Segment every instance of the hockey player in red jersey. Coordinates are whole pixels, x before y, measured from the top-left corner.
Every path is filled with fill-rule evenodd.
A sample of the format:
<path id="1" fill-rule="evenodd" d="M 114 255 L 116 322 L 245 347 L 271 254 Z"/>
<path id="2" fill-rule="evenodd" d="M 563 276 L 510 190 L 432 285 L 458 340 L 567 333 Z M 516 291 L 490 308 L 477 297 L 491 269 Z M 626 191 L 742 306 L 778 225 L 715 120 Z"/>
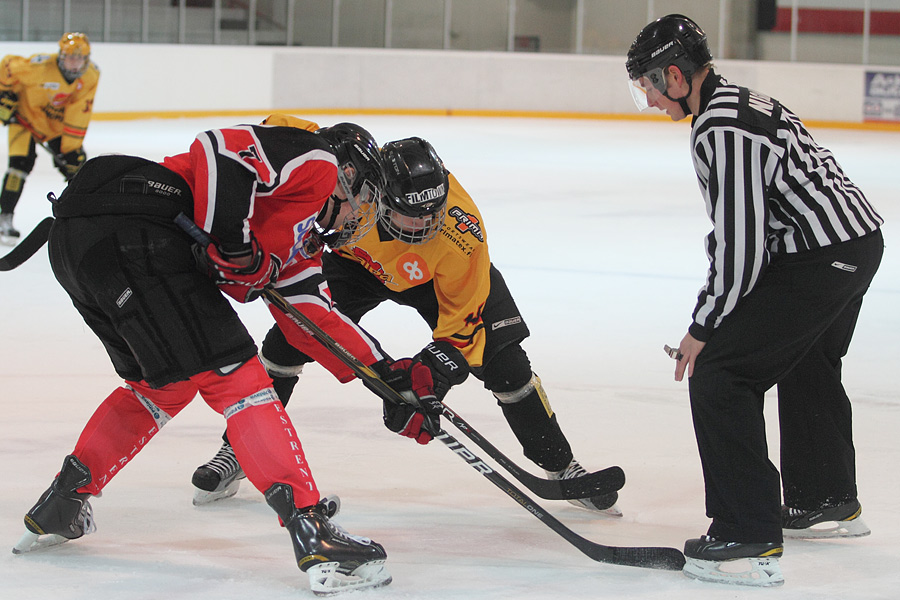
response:
<path id="1" fill-rule="evenodd" d="M 209 406 L 225 416 L 227 433 L 250 481 L 261 491 L 290 534 L 299 568 L 308 574 L 314 592 L 389 584 L 384 548 L 375 542 L 346 534 L 328 520 L 334 514 L 321 499 L 294 428 L 277 397 L 253 341 L 223 292 L 240 302 L 249 302 L 270 285 L 355 355 L 400 390 L 416 389 L 423 402 L 434 398 L 430 370 L 409 360 L 390 363 L 376 341 L 335 310 L 320 266 L 323 245 L 352 242 L 375 224 L 384 183 L 377 145 L 366 131 L 352 124 L 339 124 L 314 133 L 291 127 L 245 125 L 200 133 L 187 153 L 168 157 L 160 164 L 130 156 L 102 156 L 87 162 L 56 202 L 48 250 L 54 273 L 87 323 L 103 343 L 125 385 L 113 391 L 93 414 L 54 482 L 25 517 L 27 532 L 14 551 L 22 552 L 80 537 L 94 529 L 90 501 L 198 392 Z M 290 340 L 330 370 L 341 382 L 353 379 L 352 373 L 273 307 L 272 314 Z M 194 243 L 173 221 L 180 212 L 187 215 L 215 241 L 206 248 Z"/>
<path id="2" fill-rule="evenodd" d="M 474 202 L 426 140 L 411 138 L 387 144 L 382 148 L 388 185 L 378 226 L 357 240 L 346 243 L 324 257 L 324 268 L 337 304 L 355 323 L 384 300 L 415 308 L 432 330 L 432 340 L 419 355 L 433 370 L 438 398 L 464 379 L 470 369 L 494 395 L 526 456 L 547 472 L 549 478 L 568 478 L 585 474 L 560 427 L 539 378 L 532 372 L 530 361 L 520 344 L 530 333 L 501 274 L 491 263 L 483 220 Z M 304 363 L 314 360 L 273 327 L 263 343 L 262 357 L 282 401 L 287 403 Z M 437 405 L 429 415 L 429 407 L 384 403 L 385 424 L 389 429 L 425 444 L 433 438 L 426 424 L 438 420 L 441 410 Z M 194 483 L 221 492 L 203 499 L 209 501 L 235 493 L 241 468 L 230 457 L 227 442 L 212 461 L 196 469 Z M 621 516 L 614 493 L 569 501 L 579 507 L 611 516 Z M 430 360 L 433 352 L 447 356 L 464 368 L 451 373 L 442 369 L 445 361 Z"/>

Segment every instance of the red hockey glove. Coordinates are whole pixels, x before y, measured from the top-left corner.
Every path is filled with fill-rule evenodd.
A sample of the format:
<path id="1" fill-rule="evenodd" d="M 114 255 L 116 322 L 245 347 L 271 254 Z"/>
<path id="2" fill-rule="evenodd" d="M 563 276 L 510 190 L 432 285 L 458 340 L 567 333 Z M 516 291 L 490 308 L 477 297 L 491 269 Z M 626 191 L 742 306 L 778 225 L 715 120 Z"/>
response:
<path id="1" fill-rule="evenodd" d="M 469 365 L 458 349 L 448 342 L 443 340 L 431 342 L 412 359 L 422 363 L 430 369 L 434 385 L 435 396 L 441 402 L 451 388 L 464 382 L 469 374 Z"/>
<path id="2" fill-rule="evenodd" d="M 250 302 L 260 296 L 264 288 L 276 281 L 280 270 L 280 260 L 275 256 L 265 252 L 251 232 L 251 241 L 248 248 L 238 252 L 225 253 L 214 244 L 210 244 L 204 249 L 198 247 L 203 256 L 210 274 L 219 286 L 221 290 L 236 300 L 243 303 Z"/>
<path id="3" fill-rule="evenodd" d="M 414 439 L 420 444 L 426 444 L 441 432 L 440 417 L 444 407 L 435 395 L 431 371 L 419 361 L 407 358 L 391 363 L 384 361 L 372 366 L 382 375 L 383 380 L 406 399 L 407 403 L 399 404 L 384 399 L 383 408 L 383 421 L 388 429 L 406 437 Z"/>

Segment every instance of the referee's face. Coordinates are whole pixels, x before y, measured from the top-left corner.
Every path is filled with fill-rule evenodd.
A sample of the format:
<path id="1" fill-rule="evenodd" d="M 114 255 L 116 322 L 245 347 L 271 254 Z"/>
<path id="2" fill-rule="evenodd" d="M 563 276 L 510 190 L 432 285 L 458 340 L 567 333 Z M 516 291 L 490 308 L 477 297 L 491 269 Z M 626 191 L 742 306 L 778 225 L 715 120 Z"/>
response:
<path id="1" fill-rule="evenodd" d="M 666 90 L 667 96 L 660 92 L 653 86 L 648 86 L 647 93 L 647 98 L 648 106 L 659 109 L 664 112 L 674 121 L 679 121 L 687 116 L 679 103 L 671 98 L 681 98 L 687 96 L 690 89 L 680 71 L 677 67 L 671 66 L 665 70 L 666 82 L 667 86 Z"/>

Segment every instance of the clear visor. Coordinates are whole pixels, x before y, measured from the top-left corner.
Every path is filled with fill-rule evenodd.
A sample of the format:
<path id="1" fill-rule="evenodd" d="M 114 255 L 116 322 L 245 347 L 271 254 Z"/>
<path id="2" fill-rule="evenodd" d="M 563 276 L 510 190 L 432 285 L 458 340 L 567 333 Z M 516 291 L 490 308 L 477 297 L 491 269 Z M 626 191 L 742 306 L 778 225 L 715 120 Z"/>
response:
<path id="1" fill-rule="evenodd" d="M 650 70 L 640 77 L 629 81 L 629 89 L 633 99 L 639 111 L 644 111 L 650 108 L 650 98 L 655 98 L 665 93 L 666 89 L 666 84 L 663 69 L 659 68 L 655 68 Z"/>

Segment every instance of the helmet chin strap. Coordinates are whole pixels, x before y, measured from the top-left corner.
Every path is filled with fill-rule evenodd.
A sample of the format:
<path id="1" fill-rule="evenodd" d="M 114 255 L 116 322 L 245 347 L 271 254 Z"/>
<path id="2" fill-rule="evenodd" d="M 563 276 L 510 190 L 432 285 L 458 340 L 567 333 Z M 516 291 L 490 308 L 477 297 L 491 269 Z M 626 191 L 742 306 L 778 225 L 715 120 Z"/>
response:
<path id="1" fill-rule="evenodd" d="M 677 102 L 684 112 L 685 116 L 693 114 L 687 103 L 687 100 L 690 96 L 692 92 L 692 78 L 688 78 L 688 83 L 689 87 L 688 91 L 686 95 L 680 98 L 673 98 L 669 96 L 668 92 L 662 93 L 666 98 L 674 102 Z"/>

